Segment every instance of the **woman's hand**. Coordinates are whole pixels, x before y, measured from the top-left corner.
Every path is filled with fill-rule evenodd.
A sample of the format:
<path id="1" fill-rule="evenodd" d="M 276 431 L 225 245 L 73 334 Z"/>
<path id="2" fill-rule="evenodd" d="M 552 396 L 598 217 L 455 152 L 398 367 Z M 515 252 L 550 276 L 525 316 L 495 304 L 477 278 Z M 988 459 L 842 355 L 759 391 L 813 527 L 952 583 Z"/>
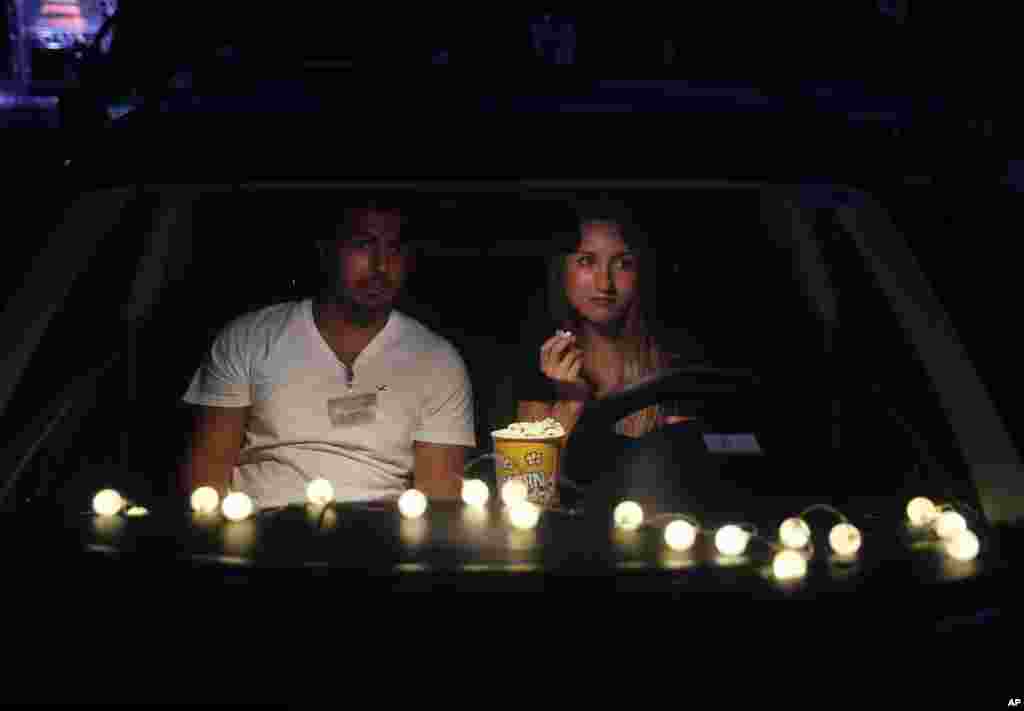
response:
<path id="1" fill-rule="evenodd" d="M 541 345 L 540 360 L 540 367 L 545 376 L 556 384 L 560 399 L 585 400 L 591 398 L 592 388 L 582 375 L 583 361 L 583 351 L 576 344 L 576 336 L 570 333 L 560 331 Z"/>

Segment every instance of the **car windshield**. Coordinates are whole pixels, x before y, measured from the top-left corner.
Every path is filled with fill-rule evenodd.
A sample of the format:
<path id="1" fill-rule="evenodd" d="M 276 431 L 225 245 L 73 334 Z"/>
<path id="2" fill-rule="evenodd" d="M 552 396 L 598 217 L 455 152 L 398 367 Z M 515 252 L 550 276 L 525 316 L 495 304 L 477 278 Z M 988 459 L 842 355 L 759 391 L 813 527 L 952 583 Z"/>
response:
<path id="1" fill-rule="evenodd" d="M 914 492 L 931 491 L 981 508 L 964 439 L 971 436 L 948 410 L 953 393 L 944 381 L 942 344 L 926 340 L 937 319 L 924 277 L 915 277 L 888 209 L 871 195 L 835 184 L 794 185 L 724 181 L 608 185 L 603 189 L 551 183 L 489 185 L 485 191 L 465 183 L 393 187 L 393 199 L 411 205 L 418 262 L 399 308 L 450 341 L 464 357 L 473 384 L 477 455 L 491 451 L 490 432 L 514 422 L 519 394 L 509 387 L 511 375 L 535 366 L 523 360 L 548 336 L 551 241 L 567 206 L 598 199 L 628 206 L 655 248 L 648 272 L 656 286 L 652 317 L 659 326 L 699 346 L 685 364 L 748 370 L 760 376 L 767 387 L 741 397 L 701 399 L 699 413 L 711 435 L 751 435 L 773 464 L 760 473 L 762 494 L 841 504 L 864 497 L 900 502 Z M 62 288 L 26 283 L 20 295 L 24 309 L 33 297 L 48 307 L 27 321 L 20 368 L 8 374 L 5 419 L 23 447 L 6 504 L 41 498 L 79 509 L 102 484 L 133 492 L 138 500 L 158 501 L 168 495 L 190 422 L 180 400 L 216 333 L 233 318 L 272 304 L 311 298 L 319 285 L 316 234 L 331 222 L 332 207 L 361 192 L 352 184 L 251 183 L 229 185 L 147 185 L 85 192 L 53 227 L 50 244 L 30 263 L 35 270 L 63 269 Z M 81 234 L 74 244 L 58 236 Z"/>

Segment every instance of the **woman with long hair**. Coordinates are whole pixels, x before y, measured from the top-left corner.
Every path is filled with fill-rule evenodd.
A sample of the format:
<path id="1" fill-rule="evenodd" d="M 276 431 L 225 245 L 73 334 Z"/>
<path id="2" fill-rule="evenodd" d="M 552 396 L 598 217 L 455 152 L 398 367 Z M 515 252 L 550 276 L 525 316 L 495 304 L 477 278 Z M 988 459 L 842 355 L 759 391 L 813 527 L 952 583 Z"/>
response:
<path id="1" fill-rule="evenodd" d="M 659 369 L 693 363 L 700 359 L 700 347 L 683 333 L 671 334 L 661 327 L 653 311 L 655 291 L 655 252 L 647 236 L 631 218 L 630 211 L 617 204 L 605 201 L 577 206 L 574 231 L 556 236 L 556 248 L 549 264 L 548 294 L 549 308 L 555 332 L 541 344 L 535 362 L 541 376 L 539 387 L 518 400 L 517 421 L 535 421 L 550 417 L 560 421 L 569 438 L 588 400 L 599 399 Z M 684 413 L 670 413 L 664 403 L 634 412 L 615 423 L 615 433 L 636 439 L 662 426 L 690 420 Z"/>

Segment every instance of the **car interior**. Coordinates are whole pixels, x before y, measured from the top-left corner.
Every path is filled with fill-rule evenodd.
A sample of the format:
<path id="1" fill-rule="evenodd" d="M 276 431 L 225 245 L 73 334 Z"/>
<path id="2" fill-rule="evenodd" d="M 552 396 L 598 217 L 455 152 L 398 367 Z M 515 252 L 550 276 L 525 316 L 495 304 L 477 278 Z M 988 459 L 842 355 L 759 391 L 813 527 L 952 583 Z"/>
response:
<path id="1" fill-rule="evenodd" d="M 467 364 L 474 389 L 477 444 L 469 460 L 492 451 L 490 432 L 514 421 L 516 397 L 508 374 L 530 366 L 533 349 L 549 335 L 537 331 L 547 320 L 547 261 L 551 231 L 575 200 L 605 200 L 627 205 L 656 245 L 656 320 L 702 345 L 701 366 L 753 370 L 766 385 L 754 394 L 690 399 L 703 433 L 756 433 L 765 457 L 730 457 L 714 478 L 728 479 L 757 498 L 876 502 L 933 481 L 966 501 L 977 501 L 956 448 L 933 444 L 953 440 L 923 371 L 894 314 L 854 252 L 835 252 L 845 236 L 833 209 L 817 206 L 801 212 L 808 239 L 796 239 L 800 232 L 778 185 L 745 183 L 593 187 L 422 183 L 391 188 L 387 195 L 407 207 L 418 260 L 399 308 L 453 342 Z M 311 297 L 319 287 L 315 240 L 336 221 L 338 204 L 367 197 L 365 189 L 341 183 L 298 184 L 140 185 L 129 188 L 114 220 L 97 218 L 94 226 L 114 225 L 98 239 L 94 255 L 67 287 L 4 414 L 10 427 L 37 420 L 20 431 L 39 442 L 22 462 L 13 500 L 81 507 L 101 485 L 132 491 L 138 501 L 170 496 L 174 468 L 184 449 L 192 414 L 180 398 L 218 330 L 237 315 L 275 303 Z M 816 274 L 809 266 L 814 250 L 844 268 Z M 578 479 L 593 478 L 602 464 L 577 455 Z M 676 472 L 682 465 L 664 454 L 659 465 Z M 493 478 L 486 459 L 473 472 Z M 88 232 L 90 225 L 76 225 L 65 233 Z M 40 415 L 43 401 L 58 409 Z"/>

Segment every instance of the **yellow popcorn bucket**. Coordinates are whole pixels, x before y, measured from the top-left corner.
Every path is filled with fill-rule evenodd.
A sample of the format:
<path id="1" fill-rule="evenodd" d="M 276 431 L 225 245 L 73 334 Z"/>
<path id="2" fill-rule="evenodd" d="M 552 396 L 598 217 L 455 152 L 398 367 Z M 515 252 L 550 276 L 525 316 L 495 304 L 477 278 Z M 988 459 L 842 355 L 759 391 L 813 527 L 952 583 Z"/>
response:
<path id="1" fill-rule="evenodd" d="M 563 437 L 535 438 L 501 436 L 492 431 L 492 438 L 494 442 L 496 483 L 500 492 L 506 481 L 519 480 L 526 486 L 528 501 L 544 508 L 556 508 L 560 505 L 557 485 Z"/>

